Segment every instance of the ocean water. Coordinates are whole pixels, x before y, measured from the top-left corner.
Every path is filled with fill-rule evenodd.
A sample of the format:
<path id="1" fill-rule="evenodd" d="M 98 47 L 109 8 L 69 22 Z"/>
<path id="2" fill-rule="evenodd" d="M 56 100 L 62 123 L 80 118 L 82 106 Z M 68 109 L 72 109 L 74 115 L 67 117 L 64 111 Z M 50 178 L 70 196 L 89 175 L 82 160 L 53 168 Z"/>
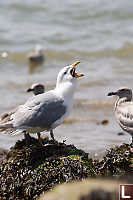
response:
<path id="1" fill-rule="evenodd" d="M 118 89 L 119 87 L 126 86 L 133 89 L 133 1 L 129 0 L 113 0 L 109 1 L 103 0 L 70 0 L 66 1 L 34 0 L 24 1 L 14 0 L 1 0 L 0 3 L 0 92 L 0 113 L 9 111 L 13 108 L 25 102 L 31 95 L 26 93 L 26 89 L 33 83 L 40 82 L 44 84 L 47 91 L 55 87 L 57 74 L 62 67 L 71 64 L 77 60 L 81 60 L 78 70 L 86 75 L 79 80 L 78 87 L 75 93 L 75 97 L 73 109 L 67 121 L 63 124 L 55 129 L 54 133 L 57 140 L 61 141 L 65 139 L 67 143 L 75 144 L 78 147 L 90 153 L 101 153 L 111 146 L 118 145 L 124 142 L 130 143 L 131 139 L 130 135 L 126 133 L 121 136 L 117 134 L 123 130 L 116 124 L 113 109 L 115 99 L 107 97 L 108 92 Z M 28 52 L 32 50 L 36 44 L 40 44 L 43 48 L 45 56 L 45 62 L 41 65 L 34 67 L 29 64 L 27 57 Z M 14 137 L 0 133 L 0 147 L 8 149 L 19 139 L 23 138 L 23 135 Z M 110 122 L 105 125 L 100 124 L 102 120 L 107 120 Z M 4 51 L 9 55 L 5 58 L 2 57 Z"/>

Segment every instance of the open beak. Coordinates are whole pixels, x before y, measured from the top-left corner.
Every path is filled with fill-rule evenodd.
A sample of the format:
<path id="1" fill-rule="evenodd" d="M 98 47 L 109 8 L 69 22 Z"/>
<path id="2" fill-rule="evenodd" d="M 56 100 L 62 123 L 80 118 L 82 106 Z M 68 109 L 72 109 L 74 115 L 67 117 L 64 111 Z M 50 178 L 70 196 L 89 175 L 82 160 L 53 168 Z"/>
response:
<path id="1" fill-rule="evenodd" d="M 72 63 L 71 75 L 76 78 L 78 78 L 84 76 L 84 74 L 80 73 L 76 73 L 75 71 L 77 66 L 80 62 L 81 61 L 76 61 L 73 65 Z"/>
<path id="2" fill-rule="evenodd" d="M 26 92 L 30 92 L 34 90 L 30 88 L 26 90 L 28 91 Z"/>
<path id="3" fill-rule="evenodd" d="M 110 94 L 109 92 L 107 96 L 113 96 L 118 94 L 115 92 L 110 92 Z"/>

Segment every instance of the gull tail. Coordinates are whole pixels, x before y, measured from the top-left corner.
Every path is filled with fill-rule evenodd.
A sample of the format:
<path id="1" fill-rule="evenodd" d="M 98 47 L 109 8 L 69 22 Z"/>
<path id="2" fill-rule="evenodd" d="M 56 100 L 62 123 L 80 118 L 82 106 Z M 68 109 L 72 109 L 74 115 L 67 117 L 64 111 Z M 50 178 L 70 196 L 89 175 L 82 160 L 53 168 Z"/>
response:
<path id="1" fill-rule="evenodd" d="M 12 123 L 6 123 L 4 124 L 0 124 L 0 131 L 1 129 L 5 130 L 9 128 L 14 128 Z"/>

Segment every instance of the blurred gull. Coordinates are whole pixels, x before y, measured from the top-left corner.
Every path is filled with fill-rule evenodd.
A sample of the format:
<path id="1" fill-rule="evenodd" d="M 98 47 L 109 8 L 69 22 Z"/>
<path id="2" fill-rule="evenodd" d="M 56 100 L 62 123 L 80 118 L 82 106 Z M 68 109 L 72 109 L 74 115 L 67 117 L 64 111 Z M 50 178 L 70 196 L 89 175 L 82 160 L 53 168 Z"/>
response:
<path id="1" fill-rule="evenodd" d="M 29 61 L 33 62 L 37 62 L 42 63 L 44 60 L 45 59 L 42 47 L 40 45 L 36 45 L 34 50 L 28 54 L 28 57 Z"/>
<path id="2" fill-rule="evenodd" d="M 44 85 L 39 83 L 35 83 L 34 85 L 33 83 L 31 87 L 27 89 L 27 92 L 33 92 L 35 96 L 36 95 L 41 94 L 45 92 L 45 86 Z"/>
<path id="3" fill-rule="evenodd" d="M 33 83 L 31 87 L 27 89 L 27 92 L 33 92 L 34 95 L 38 95 L 44 93 L 45 91 L 45 86 L 43 84 L 39 83 L 35 83 L 34 85 Z M 12 114 L 13 114 L 18 110 L 19 106 L 17 107 L 11 111 L 7 113 L 3 113 L 0 117 L 0 124 L 9 122 Z M 25 136 L 26 138 L 28 134 L 28 133 L 24 132 Z M 38 138 L 40 141 L 40 134 L 38 134 Z"/>
<path id="4" fill-rule="evenodd" d="M 132 90 L 128 88 L 122 88 L 116 91 L 117 92 L 112 92 L 108 93 L 108 97 L 109 96 L 115 95 L 119 97 L 118 98 L 115 104 L 115 116 L 118 123 L 123 130 L 129 133 L 132 137 L 132 146 L 133 144 L 133 107 L 132 94 Z"/>
<path id="5" fill-rule="evenodd" d="M 78 61 L 73 64 L 69 66 L 67 66 L 61 69 L 57 77 L 57 79 L 56 86 L 54 90 L 51 90 L 43 94 L 38 95 L 31 98 L 23 105 L 19 106 L 17 110 L 11 115 L 10 120 L 10 121 L 6 123 L 0 124 L 0 129 L 4 129 L 11 128 L 15 130 L 21 130 L 26 131 L 32 133 L 39 133 L 43 131 L 50 131 L 50 135 L 54 141 L 53 129 L 60 125 L 69 114 L 72 108 L 73 98 L 78 78 L 83 76 L 83 74 L 77 73 L 76 72 L 76 67 L 80 62 Z"/>
<path id="6" fill-rule="evenodd" d="M 1 55 L 2 58 L 7 58 L 8 57 L 8 53 L 6 52 L 2 52 Z"/>

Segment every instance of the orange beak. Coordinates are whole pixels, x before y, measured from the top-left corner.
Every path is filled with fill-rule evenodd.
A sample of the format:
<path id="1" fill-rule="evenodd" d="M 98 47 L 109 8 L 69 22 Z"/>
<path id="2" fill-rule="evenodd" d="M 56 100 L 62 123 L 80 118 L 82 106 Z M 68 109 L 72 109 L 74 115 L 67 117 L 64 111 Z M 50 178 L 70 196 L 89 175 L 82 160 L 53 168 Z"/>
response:
<path id="1" fill-rule="evenodd" d="M 83 76 L 85 75 L 81 73 L 77 73 L 76 74 L 75 69 L 80 62 L 81 61 L 77 61 L 73 64 L 72 65 L 72 73 L 73 77 L 78 78 Z"/>

